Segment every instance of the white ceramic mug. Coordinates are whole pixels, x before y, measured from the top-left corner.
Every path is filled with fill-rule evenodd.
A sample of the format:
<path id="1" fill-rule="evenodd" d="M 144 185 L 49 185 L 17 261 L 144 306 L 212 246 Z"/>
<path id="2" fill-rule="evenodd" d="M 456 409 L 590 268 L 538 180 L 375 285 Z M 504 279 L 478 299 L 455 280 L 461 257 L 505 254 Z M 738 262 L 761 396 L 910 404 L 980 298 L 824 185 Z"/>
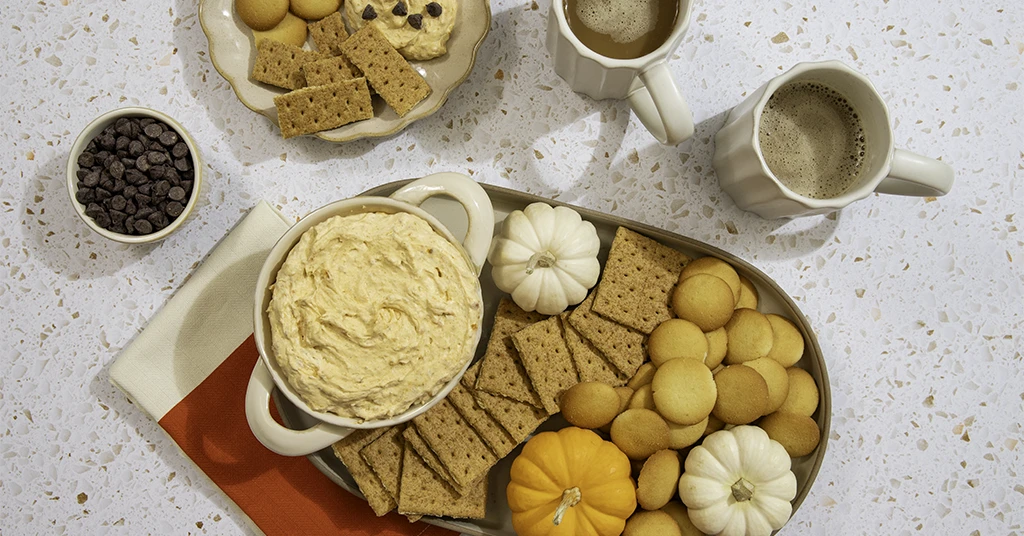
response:
<path id="1" fill-rule="evenodd" d="M 756 213 L 765 218 L 790 218 L 831 212 L 866 197 L 873 192 L 912 196 L 943 196 L 951 190 L 954 179 L 953 169 L 945 163 L 894 147 L 893 134 L 886 104 L 867 78 L 838 61 L 799 63 L 787 72 L 767 82 L 729 112 L 725 124 L 717 134 L 713 165 L 722 187 L 740 208 Z M 780 88 L 790 82 L 818 82 L 842 94 L 859 114 L 865 134 L 865 168 L 857 182 L 839 196 L 826 199 L 816 199 L 800 195 L 785 186 L 771 171 L 766 163 L 759 144 L 759 131 L 762 112 L 769 98 Z"/>
<path id="2" fill-rule="evenodd" d="M 573 33 L 565 16 L 564 5 L 567 0 L 552 0 L 548 20 L 546 44 L 553 60 L 556 73 L 567 82 L 573 90 L 596 99 L 628 99 L 634 112 L 648 130 L 663 144 L 675 145 L 691 137 L 694 131 L 692 115 L 667 65 L 667 59 L 680 43 L 689 24 L 691 0 L 678 0 L 678 10 L 674 27 L 667 40 L 652 52 L 635 59 L 615 59 L 598 54 L 584 45 Z"/>
<path id="3" fill-rule="evenodd" d="M 392 418 L 370 421 L 361 421 L 311 409 L 286 381 L 274 357 L 267 311 L 271 297 L 271 287 L 282 264 L 303 233 L 331 217 L 371 212 L 397 213 L 406 212 L 420 217 L 465 254 L 473 269 L 479 274 L 489 250 L 494 226 L 494 213 L 490 199 L 481 186 L 467 176 L 455 173 L 437 173 L 414 181 L 387 197 L 357 197 L 331 203 L 305 216 L 284 234 L 269 253 L 258 277 L 255 295 L 254 336 L 260 359 L 254 368 L 247 388 L 245 406 L 248 424 L 257 439 L 267 448 L 281 455 L 300 456 L 318 451 L 345 437 L 355 429 L 386 427 L 407 421 L 422 413 L 444 398 L 459 381 L 472 360 L 481 335 L 483 307 L 462 368 L 443 388 L 424 404 L 415 406 Z M 462 204 L 468 214 L 468 231 L 461 245 L 438 220 L 418 207 L 427 199 L 437 195 L 450 196 Z M 321 422 L 305 430 L 295 430 L 279 425 L 269 413 L 270 396 L 274 388 L 279 389 L 291 403 Z"/>

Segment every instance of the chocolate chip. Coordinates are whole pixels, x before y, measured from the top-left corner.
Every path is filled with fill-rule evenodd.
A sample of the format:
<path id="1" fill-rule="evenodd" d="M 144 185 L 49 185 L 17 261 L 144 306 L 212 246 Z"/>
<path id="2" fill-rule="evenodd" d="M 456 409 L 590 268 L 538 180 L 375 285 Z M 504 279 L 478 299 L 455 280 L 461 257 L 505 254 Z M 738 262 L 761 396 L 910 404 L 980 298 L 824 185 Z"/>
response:
<path id="1" fill-rule="evenodd" d="M 96 200 L 103 200 L 112 197 L 111 192 L 101 187 L 95 189 Z"/>
<path id="2" fill-rule="evenodd" d="M 102 164 L 110 155 L 109 151 L 104 150 L 95 153 L 95 160 L 96 164 Z"/>
<path id="3" fill-rule="evenodd" d="M 136 232 L 143 235 L 152 233 L 153 229 L 152 224 L 147 220 L 144 219 L 140 220 L 135 220 L 133 227 Z"/>
<path id="4" fill-rule="evenodd" d="M 88 168 L 94 165 L 94 154 L 90 152 L 83 152 L 78 158 L 77 162 L 80 167 Z"/>
<path id="5" fill-rule="evenodd" d="M 128 146 L 131 141 L 127 136 L 122 135 L 122 136 L 117 137 L 115 144 L 115 150 L 119 152 L 126 151 Z"/>
<path id="6" fill-rule="evenodd" d="M 93 218 L 97 225 L 104 229 L 108 229 L 111 225 L 111 219 L 108 213 L 105 211 L 97 214 Z"/>
<path id="7" fill-rule="evenodd" d="M 130 156 L 137 157 L 143 153 L 145 149 L 143 144 L 139 140 L 134 140 L 129 143 L 128 150 Z"/>
<path id="8" fill-rule="evenodd" d="M 133 229 L 135 220 L 134 216 L 130 215 L 125 218 L 124 224 L 127 229 L 126 232 L 130 234 L 134 232 Z"/>
<path id="9" fill-rule="evenodd" d="M 156 120 L 152 118 L 146 117 L 144 118 L 139 119 L 139 123 L 141 127 L 144 127 L 149 125 L 155 122 Z"/>
<path id="10" fill-rule="evenodd" d="M 158 138 L 162 134 L 164 130 L 159 124 L 155 123 L 151 123 L 144 126 L 143 132 L 147 137 L 152 138 Z"/>
<path id="11" fill-rule="evenodd" d="M 138 190 L 140 194 L 147 195 L 151 195 L 152 189 L 152 184 L 147 182 L 142 184 L 138 186 Z"/>
<path id="12" fill-rule="evenodd" d="M 180 158 L 185 156 L 189 151 L 187 145 L 183 142 L 179 142 L 174 145 L 171 151 L 172 155 L 176 158 Z"/>
<path id="13" fill-rule="evenodd" d="M 100 173 L 97 171 L 92 171 L 81 180 L 86 186 L 90 188 L 94 187 L 98 185 L 100 181 Z"/>
<path id="14" fill-rule="evenodd" d="M 185 197 L 185 190 L 179 186 L 171 187 L 168 192 L 167 197 L 175 201 L 182 201 Z"/>
<path id="15" fill-rule="evenodd" d="M 428 14 L 432 17 L 439 17 L 442 13 L 442 7 L 439 3 L 435 2 L 431 2 L 425 5 Z"/>
<path id="16" fill-rule="evenodd" d="M 399 17 L 407 15 L 407 10 L 406 6 L 404 2 L 399 1 L 392 10 L 392 14 Z"/>
<path id="17" fill-rule="evenodd" d="M 132 199 L 128 199 L 124 211 L 126 214 L 133 215 L 137 212 L 138 209 L 136 204 Z"/>
<path id="18" fill-rule="evenodd" d="M 413 14 L 408 17 L 408 21 L 409 25 L 415 29 L 421 29 L 423 16 L 420 14 Z"/>
<path id="19" fill-rule="evenodd" d="M 112 150 L 115 146 L 116 142 L 114 136 L 111 134 L 104 134 L 99 138 L 98 144 L 106 151 Z"/>
<path id="20" fill-rule="evenodd" d="M 174 161 L 174 167 L 178 170 L 183 172 L 191 169 L 191 159 L 183 158 L 179 158 Z"/>
<path id="21" fill-rule="evenodd" d="M 109 172 L 112 177 L 116 179 L 120 179 L 124 176 L 126 169 L 123 163 L 119 159 L 115 159 L 108 167 Z"/>
<path id="22" fill-rule="evenodd" d="M 127 201 L 122 195 L 116 195 L 110 199 L 110 204 L 111 208 L 118 211 L 122 210 L 126 207 Z"/>
<path id="23" fill-rule="evenodd" d="M 131 169 L 135 168 L 135 159 L 133 158 L 128 158 L 124 157 L 126 158 L 121 158 L 121 161 L 123 165 L 124 165 L 126 169 Z"/>
<path id="24" fill-rule="evenodd" d="M 86 204 L 95 201 L 95 190 L 92 188 L 80 188 L 76 193 L 76 200 L 82 204 Z"/>
<path id="25" fill-rule="evenodd" d="M 116 192 L 122 192 L 127 186 L 127 182 L 123 179 L 115 179 L 112 186 L 111 191 Z"/>
<path id="26" fill-rule="evenodd" d="M 179 140 L 177 133 L 172 130 L 165 130 L 159 137 L 159 141 L 163 146 L 168 147 L 174 146 Z"/>
<path id="27" fill-rule="evenodd" d="M 191 180 L 182 180 L 181 183 L 181 187 L 186 191 L 186 195 L 187 195 L 191 192 L 193 185 L 193 181 Z"/>
<path id="28" fill-rule="evenodd" d="M 136 169 L 128 169 L 126 172 L 126 181 L 130 184 L 134 185 L 138 185 L 148 180 L 147 179 L 146 175 L 140 171 Z"/>
<path id="29" fill-rule="evenodd" d="M 138 191 L 136 186 L 131 185 L 127 185 L 121 193 L 126 199 L 131 199 L 135 196 Z"/>
<path id="30" fill-rule="evenodd" d="M 165 180 L 162 180 L 155 183 L 153 187 L 153 195 L 156 197 L 163 197 L 167 195 L 171 187 L 169 182 Z"/>
<path id="31" fill-rule="evenodd" d="M 167 216 L 164 212 L 155 212 L 146 218 L 153 224 L 156 229 L 161 229 L 167 226 L 169 222 Z"/>
<path id="32" fill-rule="evenodd" d="M 113 225 L 119 225 L 123 224 L 128 215 L 124 211 L 113 209 L 109 211 L 109 212 Z"/>
<path id="33" fill-rule="evenodd" d="M 122 136 L 128 137 L 132 136 L 132 132 L 131 125 L 133 121 L 128 118 L 121 117 L 117 120 L 115 124 L 115 131 Z"/>
<path id="34" fill-rule="evenodd" d="M 182 204 L 176 201 L 172 201 L 167 204 L 165 211 L 168 215 L 174 218 L 178 216 L 183 212 L 184 208 Z"/>
<path id="35" fill-rule="evenodd" d="M 149 206 L 142 207 L 140 206 L 134 215 L 137 220 L 142 219 L 148 218 L 148 216 L 157 211 L 153 207 Z"/>
<path id="36" fill-rule="evenodd" d="M 151 165 L 157 165 L 164 164 L 167 160 L 167 156 L 163 152 L 155 151 L 150 151 L 146 153 L 147 159 Z"/>
<path id="37" fill-rule="evenodd" d="M 361 16 L 362 20 L 372 20 L 377 18 L 377 13 L 371 5 L 367 5 L 364 9 Z"/>
<path id="38" fill-rule="evenodd" d="M 110 166 L 115 162 L 119 161 L 119 159 L 115 154 L 110 154 L 104 159 L 103 163 L 103 167 L 109 170 Z"/>
<path id="39" fill-rule="evenodd" d="M 139 207 L 143 207 L 148 205 L 152 203 L 152 198 L 148 195 L 144 194 L 140 192 L 136 194 L 134 198 L 136 202 Z"/>

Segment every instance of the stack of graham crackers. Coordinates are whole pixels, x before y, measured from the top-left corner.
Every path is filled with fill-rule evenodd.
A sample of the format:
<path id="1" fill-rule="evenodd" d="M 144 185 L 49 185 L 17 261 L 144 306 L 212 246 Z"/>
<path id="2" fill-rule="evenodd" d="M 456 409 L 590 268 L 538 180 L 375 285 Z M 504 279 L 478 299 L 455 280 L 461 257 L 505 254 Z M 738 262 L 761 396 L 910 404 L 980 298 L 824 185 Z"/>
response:
<path id="1" fill-rule="evenodd" d="M 373 118 L 370 86 L 402 117 L 432 92 L 427 82 L 395 49 L 374 25 L 367 25 L 350 37 L 338 12 L 310 25 L 310 33 L 318 51 L 311 51 L 269 39 L 261 40 L 257 46 L 257 55 L 252 71 L 252 79 L 292 91 L 274 98 L 281 132 L 285 138 L 332 129 L 355 121 Z"/>
<path id="2" fill-rule="evenodd" d="M 356 480 L 374 511 L 380 516 L 394 508 L 414 520 L 424 515 L 482 519 L 486 513 L 488 473 L 492 467 L 531 435 L 550 416 L 559 411 L 558 396 L 578 382 L 599 381 L 615 386 L 624 385 L 646 359 L 645 343 L 648 335 L 660 322 L 671 317 L 669 297 L 689 257 L 625 228 L 618 228 L 599 286 L 575 310 L 551 317 L 524 311 L 507 298 L 500 301 L 484 357 L 469 368 L 458 386 L 440 403 L 406 424 L 385 429 L 360 430 L 334 445 L 334 450 Z"/>

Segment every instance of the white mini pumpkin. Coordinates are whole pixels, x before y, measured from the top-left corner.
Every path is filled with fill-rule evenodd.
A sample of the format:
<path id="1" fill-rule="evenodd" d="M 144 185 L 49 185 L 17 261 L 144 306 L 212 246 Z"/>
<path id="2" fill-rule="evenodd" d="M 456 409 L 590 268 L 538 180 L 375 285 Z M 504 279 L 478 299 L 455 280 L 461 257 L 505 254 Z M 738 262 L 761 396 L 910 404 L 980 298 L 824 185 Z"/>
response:
<path id="1" fill-rule="evenodd" d="M 536 311 L 545 315 L 554 315 L 565 311 L 568 306 L 578 304 L 586 297 L 588 290 L 596 284 L 600 273 L 600 265 L 597 258 L 600 242 L 594 224 L 583 220 L 577 212 L 566 207 L 553 207 L 544 203 L 532 203 L 523 210 L 511 212 L 504 221 L 499 235 L 493 243 L 488 259 L 492 266 L 492 278 L 499 289 L 510 294 L 517 305 L 527 311 Z"/>
<path id="2" fill-rule="evenodd" d="M 718 431 L 708 436 L 701 445 L 692 449 L 684 462 L 684 472 L 679 481 L 679 494 L 695 527 L 705 533 L 723 536 L 767 536 L 784 525 L 792 514 L 791 502 L 796 493 L 796 478 L 791 469 L 791 459 L 781 444 L 769 438 L 766 432 L 755 426 L 737 426 L 729 430 Z"/>

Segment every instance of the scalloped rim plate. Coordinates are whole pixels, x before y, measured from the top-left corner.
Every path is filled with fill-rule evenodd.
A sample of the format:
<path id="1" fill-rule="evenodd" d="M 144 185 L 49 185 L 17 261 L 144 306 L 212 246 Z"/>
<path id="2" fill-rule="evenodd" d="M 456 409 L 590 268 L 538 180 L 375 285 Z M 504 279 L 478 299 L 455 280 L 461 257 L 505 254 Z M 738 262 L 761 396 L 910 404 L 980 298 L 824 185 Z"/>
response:
<path id="1" fill-rule="evenodd" d="M 459 4 L 455 27 L 447 44 L 448 53 L 432 60 L 412 62 L 413 67 L 425 77 L 433 92 L 404 116 L 400 116 L 379 99 L 374 98 L 374 118 L 314 134 L 318 138 L 332 142 L 344 142 L 363 138 L 388 136 L 397 133 L 415 121 L 431 115 L 443 105 L 450 93 L 468 77 L 475 63 L 476 55 L 490 28 L 491 14 L 488 0 L 462 0 Z M 229 82 L 238 98 L 245 106 L 277 123 L 277 113 L 272 99 L 286 91 L 249 80 L 249 74 L 256 52 L 251 32 L 234 13 L 233 0 L 202 0 L 199 11 L 201 26 L 208 39 L 210 57 L 217 71 Z"/>

